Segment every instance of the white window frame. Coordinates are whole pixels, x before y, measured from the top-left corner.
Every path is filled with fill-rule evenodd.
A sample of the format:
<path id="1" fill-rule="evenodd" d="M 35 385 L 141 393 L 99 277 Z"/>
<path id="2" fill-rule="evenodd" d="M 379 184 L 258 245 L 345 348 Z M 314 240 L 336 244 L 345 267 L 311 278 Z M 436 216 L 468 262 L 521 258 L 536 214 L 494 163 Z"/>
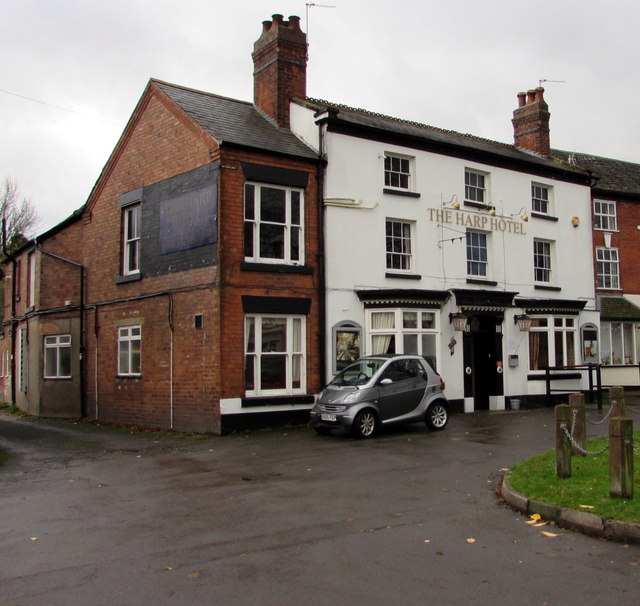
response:
<path id="1" fill-rule="evenodd" d="M 393 272 L 409 272 L 413 270 L 413 246 L 412 242 L 414 229 L 413 222 L 391 218 L 387 218 L 385 222 L 385 238 L 386 270 Z M 390 228 L 392 233 L 389 233 Z"/>
<path id="2" fill-rule="evenodd" d="M 531 210 L 536 213 L 546 215 L 551 215 L 553 211 L 553 187 L 542 183 L 532 182 L 531 185 Z"/>
<path id="3" fill-rule="evenodd" d="M 244 206 L 244 239 L 245 261 L 254 262 L 276 264 L 303 265 L 305 257 L 305 226 L 304 222 L 305 214 L 305 205 L 304 190 L 299 188 L 247 181 L 244 188 L 245 201 Z M 269 220 L 261 218 L 261 207 L 262 195 L 268 190 L 284 191 L 284 217 L 282 221 Z M 282 253 L 277 256 L 263 256 L 261 249 L 261 230 L 270 228 L 282 230 Z M 267 238 L 270 242 L 275 240 Z"/>
<path id="4" fill-rule="evenodd" d="M 640 340 L 637 335 L 640 324 L 632 322 L 601 322 L 601 328 L 600 351 L 600 363 L 607 366 L 637 364 L 640 360 Z"/>
<path id="5" fill-rule="evenodd" d="M 439 323 L 440 314 L 437 310 L 422 308 L 412 308 L 396 307 L 398 308 L 368 309 L 366 315 L 366 344 L 367 350 L 372 355 L 383 353 L 415 353 L 427 357 L 436 364 L 439 351 L 440 330 Z M 415 348 L 419 351 L 409 351 L 408 344 L 415 338 Z M 425 351 L 425 344 L 429 345 L 430 351 Z M 415 316 L 415 322 L 411 319 Z"/>
<path id="6" fill-rule="evenodd" d="M 577 316 L 542 315 L 532 317 L 532 324 L 529 331 L 529 370 L 534 371 L 544 371 L 543 365 L 535 363 L 532 354 L 533 349 L 536 345 L 536 335 L 544 333 L 546 337 L 546 353 L 549 366 L 572 366 L 577 364 L 578 356 L 578 321 Z"/>
<path id="7" fill-rule="evenodd" d="M 617 205 L 615 201 L 594 199 L 594 229 L 605 231 L 617 231 Z"/>
<path id="8" fill-rule="evenodd" d="M 118 347 L 117 351 L 118 363 L 118 376 L 125 377 L 137 377 L 141 376 L 142 360 L 142 325 L 130 325 L 118 327 Z"/>
<path id="9" fill-rule="evenodd" d="M 44 347 L 43 374 L 45 379 L 71 379 L 71 334 L 63 334 L 61 335 L 48 335 L 44 336 L 43 349 Z M 66 358 L 67 365 L 69 370 L 68 375 L 62 372 L 64 367 L 63 358 Z M 51 368 L 49 362 L 50 358 L 48 352 L 53 355 L 53 368 Z"/>
<path id="10" fill-rule="evenodd" d="M 489 205 L 488 198 L 488 189 L 489 173 L 469 168 L 465 168 L 464 180 L 465 190 L 464 200 L 472 204 Z"/>
<path id="11" fill-rule="evenodd" d="M 533 239 L 533 257 L 534 279 L 534 283 L 539 284 L 552 284 L 553 274 L 553 260 L 554 244 L 552 241 L 540 239 Z M 541 246 L 543 250 L 539 250 Z M 540 263 L 541 260 L 545 262 Z"/>
<path id="12" fill-rule="evenodd" d="M 245 315 L 245 329 L 244 348 L 246 388 L 245 393 L 247 397 L 294 395 L 306 393 L 307 374 L 306 369 L 307 352 L 306 339 L 306 316 L 297 314 L 253 313 Z M 283 387 L 275 388 L 266 388 L 261 382 L 263 364 L 269 356 L 284 358 L 285 375 Z M 264 338 L 264 327 L 269 325 L 272 320 L 284 321 L 285 331 L 285 342 L 275 345 L 278 349 L 262 350 L 270 345 Z"/>
<path id="13" fill-rule="evenodd" d="M 123 245 L 122 274 L 127 275 L 138 274 L 140 271 L 141 235 L 141 203 L 126 206 L 122 208 L 123 234 Z"/>
<path id="14" fill-rule="evenodd" d="M 413 182 L 414 157 L 385 152 L 384 157 L 384 188 L 395 189 L 402 191 L 412 191 Z"/>
<path id="15" fill-rule="evenodd" d="M 596 264 L 597 288 L 602 289 L 620 289 L 619 257 L 617 248 L 596 247 Z"/>
<path id="16" fill-rule="evenodd" d="M 490 242 L 490 233 L 477 230 L 467 230 L 465 240 L 466 252 L 467 276 L 470 278 L 485 279 L 489 278 L 490 262 L 489 256 Z M 478 238 L 484 241 L 484 245 L 478 242 L 469 242 L 475 238 Z"/>

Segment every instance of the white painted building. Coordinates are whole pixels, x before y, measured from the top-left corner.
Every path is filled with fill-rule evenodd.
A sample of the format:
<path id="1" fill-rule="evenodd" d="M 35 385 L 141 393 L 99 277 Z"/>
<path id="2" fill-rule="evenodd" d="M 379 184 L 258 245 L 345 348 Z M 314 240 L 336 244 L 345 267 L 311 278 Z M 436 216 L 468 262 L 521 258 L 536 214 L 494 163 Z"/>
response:
<path id="1" fill-rule="evenodd" d="M 327 377 L 358 356 L 386 352 L 415 352 L 432 358 L 447 384 L 446 395 L 459 410 L 504 409 L 511 400 L 539 398 L 546 390 L 544 366 L 565 367 L 596 361 L 599 315 L 595 305 L 589 175 L 571 165 L 548 157 L 548 113 L 542 89 L 519 95 L 520 105 L 514 112 L 515 145 L 507 145 L 319 101 L 295 101 L 291 107 L 291 130 L 327 160 L 322 178 L 325 261 Z M 565 369 L 553 371 L 552 390 L 573 390 L 588 387 L 588 373 Z"/>

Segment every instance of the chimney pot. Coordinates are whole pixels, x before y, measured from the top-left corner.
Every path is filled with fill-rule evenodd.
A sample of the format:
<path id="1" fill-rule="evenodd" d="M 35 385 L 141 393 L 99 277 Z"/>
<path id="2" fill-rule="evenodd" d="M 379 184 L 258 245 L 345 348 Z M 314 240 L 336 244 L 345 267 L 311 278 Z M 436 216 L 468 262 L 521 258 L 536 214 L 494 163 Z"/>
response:
<path id="1" fill-rule="evenodd" d="M 274 23 L 280 24 L 282 23 L 284 19 L 282 14 L 273 14 L 272 17 Z"/>
<path id="2" fill-rule="evenodd" d="M 536 98 L 536 91 L 534 90 L 531 90 L 527 91 L 527 104 L 529 104 L 535 102 Z"/>
<path id="3" fill-rule="evenodd" d="M 295 15 L 289 17 L 289 22 L 292 28 L 300 30 L 300 17 Z"/>
<path id="4" fill-rule="evenodd" d="M 526 103 L 526 92 L 520 92 L 517 94 L 518 102 L 518 107 L 523 107 Z"/>

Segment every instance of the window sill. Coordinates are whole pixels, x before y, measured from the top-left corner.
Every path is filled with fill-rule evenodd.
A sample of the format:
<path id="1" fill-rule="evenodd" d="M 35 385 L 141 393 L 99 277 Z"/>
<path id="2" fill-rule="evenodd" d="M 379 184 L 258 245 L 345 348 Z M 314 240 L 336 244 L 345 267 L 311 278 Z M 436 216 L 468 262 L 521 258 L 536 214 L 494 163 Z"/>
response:
<path id="1" fill-rule="evenodd" d="M 552 291 L 558 292 L 562 290 L 561 287 L 554 286 L 550 285 L 535 284 L 534 287 L 535 290 L 539 290 Z"/>
<path id="2" fill-rule="evenodd" d="M 483 203 L 475 202 L 476 201 L 465 200 L 463 204 L 465 206 L 466 206 L 487 211 L 494 210 L 496 210 L 494 206 Z"/>
<path id="3" fill-rule="evenodd" d="M 466 281 L 469 284 L 473 284 L 489 286 L 497 286 L 498 282 L 496 281 L 484 279 L 472 278 L 467 278 Z"/>
<path id="4" fill-rule="evenodd" d="M 396 195 L 415 198 L 420 198 L 421 194 L 417 192 L 414 192 L 406 190 L 400 190 L 388 188 L 383 188 L 383 193 L 386 194 Z"/>
<path id="5" fill-rule="evenodd" d="M 272 263 L 264 263 L 243 261 L 240 265 L 242 271 L 272 272 L 277 273 L 306 274 L 313 274 L 313 268 L 307 265 L 291 265 Z"/>
<path id="6" fill-rule="evenodd" d="M 418 274 L 399 273 L 391 272 L 385 272 L 385 278 L 394 278 L 412 280 L 421 280 L 422 276 Z"/>
<path id="7" fill-rule="evenodd" d="M 546 214 L 533 211 L 531 213 L 531 217 L 555 222 L 559 221 L 558 217 L 553 216 Z"/>
<path id="8" fill-rule="evenodd" d="M 574 373 L 554 373 L 552 372 L 549 376 L 550 380 L 568 380 L 581 379 L 582 377 L 581 373 L 576 372 Z M 542 374 L 527 374 L 527 381 L 546 381 L 546 375 L 545 371 L 536 371 Z"/>
<path id="9" fill-rule="evenodd" d="M 304 395 L 298 396 L 259 396 L 242 398 L 242 408 L 281 406 L 304 405 L 313 405 L 315 400 L 314 396 Z"/>
<path id="10" fill-rule="evenodd" d="M 118 276 L 114 279 L 116 284 L 128 283 L 129 282 L 138 281 L 142 279 L 142 274 L 139 272 L 131 274 Z"/>
<path id="11" fill-rule="evenodd" d="M 117 374 L 116 377 L 117 380 L 124 380 L 141 379 L 142 375 L 141 374 L 135 375 L 125 375 Z"/>

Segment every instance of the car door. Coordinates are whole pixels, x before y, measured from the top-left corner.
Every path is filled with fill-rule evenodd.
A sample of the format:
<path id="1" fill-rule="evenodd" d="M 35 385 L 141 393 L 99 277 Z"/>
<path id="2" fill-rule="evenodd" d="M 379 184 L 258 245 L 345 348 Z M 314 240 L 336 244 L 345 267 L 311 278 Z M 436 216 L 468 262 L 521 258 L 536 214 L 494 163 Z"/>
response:
<path id="1" fill-rule="evenodd" d="M 417 361 L 411 359 L 393 360 L 384 371 L 379 380 L 379 407 L 382 421 L 388 421 L 409 414 L 419 406 L 427 386 L 426 374 Z"/>

